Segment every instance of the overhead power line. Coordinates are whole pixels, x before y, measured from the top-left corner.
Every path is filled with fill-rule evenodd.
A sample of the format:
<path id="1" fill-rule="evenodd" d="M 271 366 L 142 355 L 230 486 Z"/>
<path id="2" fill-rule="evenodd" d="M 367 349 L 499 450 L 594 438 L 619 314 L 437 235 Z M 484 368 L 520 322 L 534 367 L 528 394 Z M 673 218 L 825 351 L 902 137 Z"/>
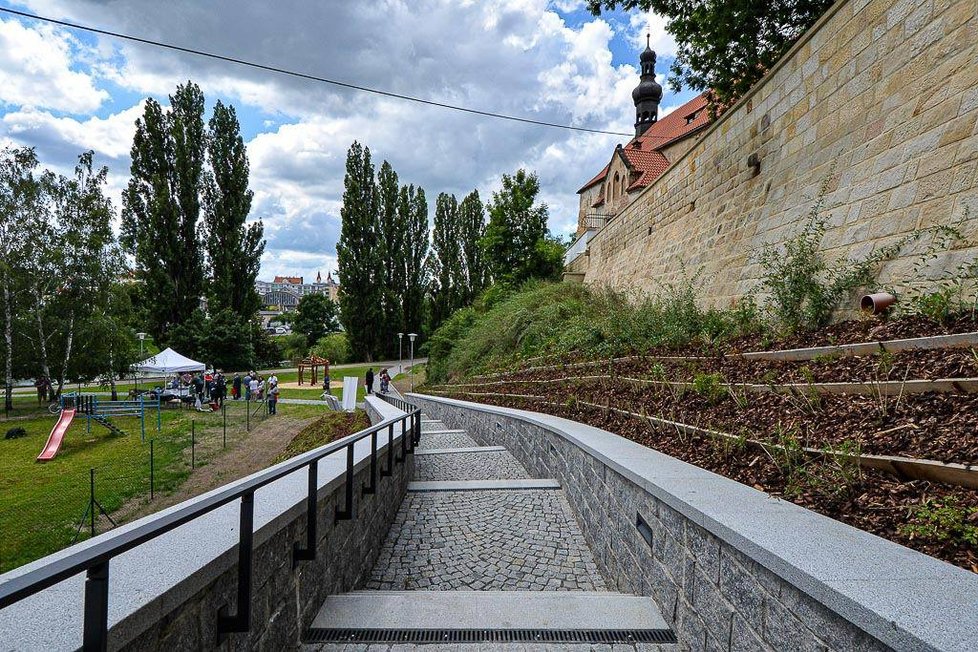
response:
<path id="1" fill-rule="evenodd" d="M 4 7 L 0 7 L 0 12 L 32 20 L 50 23 L 68 28 L 97 34 L 231 63 L 270 72 L 391 98 L 482 116 L 541 126 L 583 132 L 630 137 L 634 134 L 561 124 L 465 107 L 336 80 L 219 54 L 79 24 Z"/>

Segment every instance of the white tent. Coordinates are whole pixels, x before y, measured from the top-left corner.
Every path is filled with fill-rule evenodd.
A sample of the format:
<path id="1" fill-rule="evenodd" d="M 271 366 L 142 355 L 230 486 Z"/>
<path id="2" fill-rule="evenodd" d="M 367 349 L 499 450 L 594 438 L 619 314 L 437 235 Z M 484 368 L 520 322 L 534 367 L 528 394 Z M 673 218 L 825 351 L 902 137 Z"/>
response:
<path id="1" fill-rule="evenodd" d="M 166 374 L 205 370 L 205 364 L 193 360 L 182 355 L 171 348 L 167 348 L 157 354 L 133 366 L 134 371 L 157 374 Z"/>

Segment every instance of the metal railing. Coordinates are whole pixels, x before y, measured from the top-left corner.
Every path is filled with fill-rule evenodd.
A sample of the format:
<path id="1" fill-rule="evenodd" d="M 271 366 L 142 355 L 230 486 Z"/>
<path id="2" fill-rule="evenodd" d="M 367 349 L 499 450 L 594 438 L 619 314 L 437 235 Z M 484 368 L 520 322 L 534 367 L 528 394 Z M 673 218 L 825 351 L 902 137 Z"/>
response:
<path id="1" fill-rule="evenodd" d="M 404 412 L 411 412 L 415 410 L 419 410 L 418 406 L 400 397 L 382 394 L 375 394 L 375 396 L 387 402 L 396 408 Z"/>
<path id="2" fill-rule="evenodd" d="M 394 464 L 402 464 L 408 454 L 413 453 L 420 437 L 420 410 L 398 399 L 393 399 L 405 404 L 404 415 L 393 418 L 291 459 L 248 478 L 226 485 L 215 493 L 178 508 L 168 514 L 152 518 L 125 532 L 111 534 L 80 551 L 68 554 L 0 585 L 0 610 L 84 571 L 87 575 L 84 593 L 83 648 L 86 652 L 106 649 L 108 633 L 109 562 L 117 556 L 240 498 L 238 555 L 237 612 L 231 616 L 222 607 L 218 612 L 218 636 L 222 639 L 231 633 L 251 631 L 252 565 L 255 491 L 305 467 L 308 474 L 306 545 L 294 544 L 292 558 L 293 568 L 301 561 L 315 559 L 317 535 L 318 462 L 336 452 L 346 450 L 345 499 L 342 509 L 337 507 L 334 521 L 354 519 L 354 445 L 369 436 L 371 440 L 370 465 L 370 484 L 362 487 L 363 495 L 376 493 L 378 470 L 378 433 L 387 429 L 388 443 L 386 467 L 381 463 L 380 478 L 392 476 Z M 403 426 L 399 456 L 394 454 L 395 425 Z"/>
<path id="3" fill-rule="evenodd" d="M 604 213 L 598 213 L 586 213 L 583 222 L 584 229 L 601 229 L 610 218 L 611 215 Z"/>

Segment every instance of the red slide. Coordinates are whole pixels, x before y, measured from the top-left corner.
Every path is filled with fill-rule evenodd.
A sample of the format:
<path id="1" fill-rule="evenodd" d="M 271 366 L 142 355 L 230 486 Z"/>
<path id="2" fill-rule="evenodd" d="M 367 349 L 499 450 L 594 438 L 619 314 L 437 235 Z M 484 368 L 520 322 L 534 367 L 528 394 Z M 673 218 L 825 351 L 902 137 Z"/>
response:
<path id="1" fill-rule="evenodd" d="M 36 459 L 40 462 L 48 461 L 54 458 L 58 451 L 62 443 L 64 436 L 76 413 L 76 408 L 62 410 L 58 421 L 51 432 L 43 450 Z"/>

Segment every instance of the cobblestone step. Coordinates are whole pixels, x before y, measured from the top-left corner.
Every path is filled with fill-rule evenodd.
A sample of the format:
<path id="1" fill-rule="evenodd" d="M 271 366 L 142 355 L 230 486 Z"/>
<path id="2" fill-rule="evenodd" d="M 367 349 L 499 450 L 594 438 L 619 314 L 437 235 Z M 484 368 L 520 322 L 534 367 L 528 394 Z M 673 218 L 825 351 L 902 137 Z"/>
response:
<path id="1" fill-rule="evenodd" d="M 606 585 L 561 490 L 512 489 L 494 490 L 409 492 L 391 527 L 365 588 L 373 590 L 518 591 L 605 591 Z"/>
<path id="2" fill-rule="evenodd" d="M 431 455 L 419 455 L 415 457 L 413 479 L 418 481 L 523 479 L 530 477 L 525 468 L 505 448 L 488 452 L 463 452 L 451 454 Z"/>
<path id="3" fill-rule="evenodd" d="M 607 592 L 504 591 L 359 591 L 328 597 L 311 626 L 318 629 L 390 629 L 495 630 L 518 629 L 562 630 L 660 630 L 669 628 L 651 598 Z"/>
<path id="4" fill-rule="evenodd" d="M 476 441 L 462 430 L 457 432 L 431 433 L 422 433 L 417 450 L 418 452 L 435 449 L 470 447 L 474 447 L 478 445 Z"/>

